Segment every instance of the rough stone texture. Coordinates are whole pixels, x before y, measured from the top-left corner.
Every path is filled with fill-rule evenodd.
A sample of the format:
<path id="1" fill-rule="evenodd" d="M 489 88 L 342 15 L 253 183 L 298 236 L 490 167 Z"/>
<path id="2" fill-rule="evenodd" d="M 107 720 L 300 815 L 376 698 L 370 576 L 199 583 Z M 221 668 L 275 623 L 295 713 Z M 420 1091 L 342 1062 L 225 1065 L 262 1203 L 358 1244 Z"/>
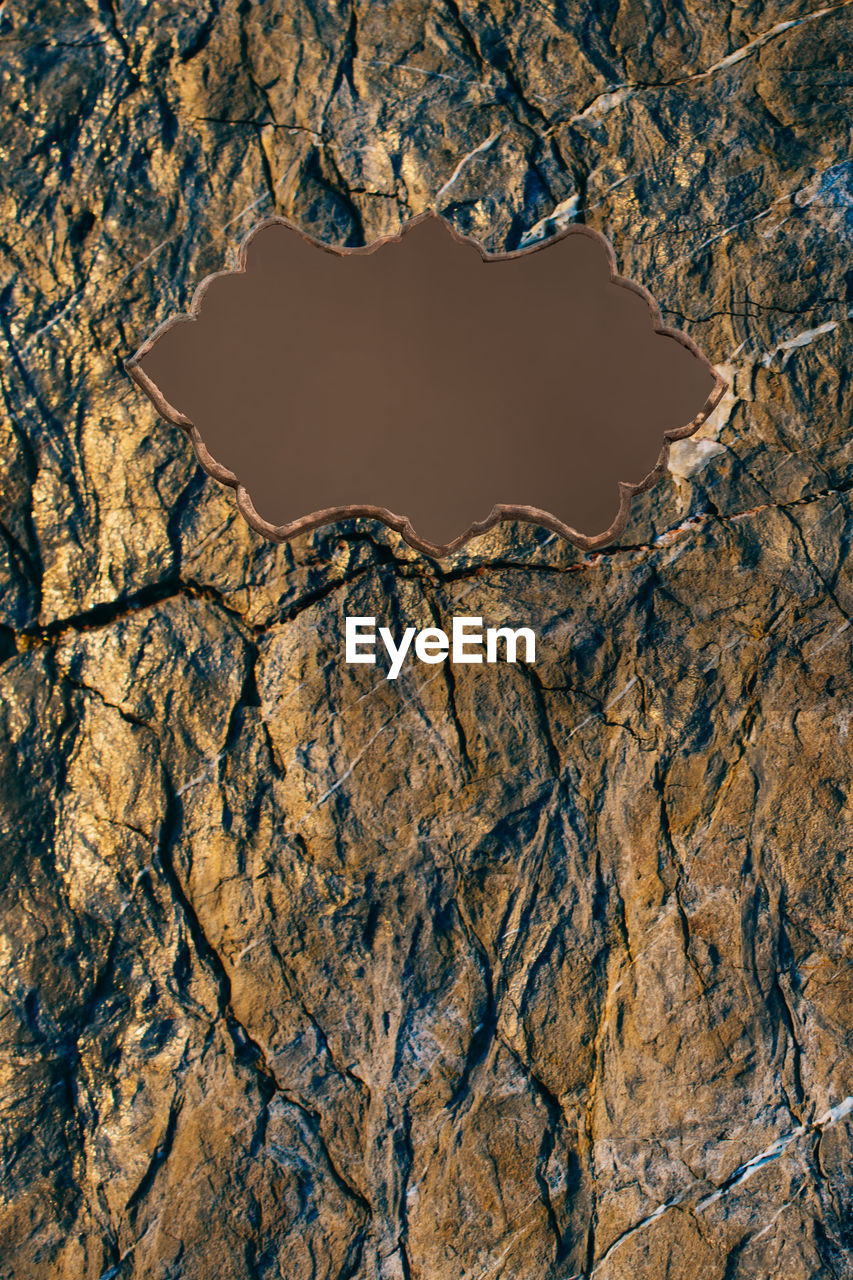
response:
<path id="1" fill-rule="evenodd" d="M 851 867 L 851 505 L 850 246 L 853 217 L 851 6 L 842 4 L 499 3 L 333 5 L 45 0 L 2 5 L 4 326 L 0 634 L 0 826 L 3 862 L 0 1276 L 26 1280 L 272 1277 L 365 1280 L 809 1280 L 853 1277 Z M 587 556 L 538 529 L 502 527 L 439 566 L 366 521 L 275 547 L 254 535 L 126 378 L 121 361 L 214 270 L 227 265 L 252 222 L 275 209 L 338 244 L 375 238 L 431 204 L 492 248 L 512 248 L 577 217 L 611 237 L 622 271 L 643 283 L 729 378 L 732 390 L 701 435 L 674 450 L 671 481 L 638 500 L 621 546 Z M 407 668 L 397 683 L 339 657 L 345 611 L 422 624 L 462 612 L 536 626 L 541 638 L 535 667 Z"/>

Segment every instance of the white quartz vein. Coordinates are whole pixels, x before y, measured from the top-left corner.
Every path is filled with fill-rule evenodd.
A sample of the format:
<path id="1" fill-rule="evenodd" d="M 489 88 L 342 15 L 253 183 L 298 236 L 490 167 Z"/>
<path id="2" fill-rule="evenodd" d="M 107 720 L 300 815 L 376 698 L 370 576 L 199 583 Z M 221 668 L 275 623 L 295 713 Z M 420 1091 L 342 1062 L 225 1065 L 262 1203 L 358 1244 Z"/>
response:
<path id="1" fill-rule="evenodd" d="M 437 206 L 439 201 L 454 185 L 468 164 L 476 157 L 489 151 L 504 133 L 504 128 L 492 133 L 488 138 L 461 157 L 448 180 L 436 193 L 434 200 Z"/>
<path id="2" fill-rule="evenodd" d="M 562 229 L 576 218 L 579 206 L 579 194 L 574 195 L 560 202 L 544 217 L 521 235 L 519 245 L 523 248 Z"/>
<path id="3" fill-rule="evenodd" d="M 764 353 L 760 361 L 765 367 L 769 367 L 774 359 L 780 352 L 783 356 L 782 365 L 784 366 L 791 352 L 810 344 L 818 337 L 833 331 L 838 327 L 838 321 L 827 321 L 818 326 L 804 330 L 776 345 L 774 349 Z"/>
<path id="4" fill-rule="evenodd" d="M 826 1111 L 816 1120 L 808 1124 L 802 1124 L 777 1138 L 763 1150 L 735 1169 L 723 1185 L 696 1203 L 693 1213 L 700 1214 L 749 1180 L 758 1170 L 781 1157 L 800 1139 L 808 1135 L 819 1135 L 853 1113 L 853 1096 L 847 1096 L 842 1101 Z M 688 1187 L 671 1199 L 660 1205 L 617 1238 L 605 1251 L 590 1272 L 590 1280 L 614 1251 L 638 1232 L 650 1226 L 671 1208 L 684 1202 L 692 1190 L 703 1184 L 698 1179 L 693 1187 Z"/>

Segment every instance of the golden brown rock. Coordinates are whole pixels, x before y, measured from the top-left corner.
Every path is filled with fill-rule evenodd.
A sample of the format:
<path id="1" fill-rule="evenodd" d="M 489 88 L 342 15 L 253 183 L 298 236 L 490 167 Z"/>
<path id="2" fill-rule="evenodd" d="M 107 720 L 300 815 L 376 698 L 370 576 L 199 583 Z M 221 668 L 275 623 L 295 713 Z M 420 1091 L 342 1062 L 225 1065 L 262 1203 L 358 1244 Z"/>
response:
<path id="1" fill-rule="evenodd" d="M 21 1280 L 280 1277 L 364 1280 L 803 1280 L 853 1276 L 851 1136 L 851 505 L 849 282 L 850 6 L 482 6 L 72 3 L 3 7 L 3 374 L 0 630 L 0 844 L 5 892 L 0 977 L 0 1275 Z M 512 248 L 580 217 L 613 241 L 622 272 L 642 282 L 722 370 L 732 390 L 701 433 L 673 451 L 671 482 L 640 499 L 619 546 L 588 556 L 533 528 L 498 528 L 436 568 L 382 527 L 358 521 L 276 547 L 247 530 L 228 497 L 198 473 L 184 439 L 142 404 L 121 362 L 228 257 L 253 221 L 276 210 L 337 244 L 374 239 L 430 205 L 491 248 Z M 346 612 L 425 626 L 461 613 L 536 627 L 536 665 L 404 667 L 399 679 L 340 661 Z"/>

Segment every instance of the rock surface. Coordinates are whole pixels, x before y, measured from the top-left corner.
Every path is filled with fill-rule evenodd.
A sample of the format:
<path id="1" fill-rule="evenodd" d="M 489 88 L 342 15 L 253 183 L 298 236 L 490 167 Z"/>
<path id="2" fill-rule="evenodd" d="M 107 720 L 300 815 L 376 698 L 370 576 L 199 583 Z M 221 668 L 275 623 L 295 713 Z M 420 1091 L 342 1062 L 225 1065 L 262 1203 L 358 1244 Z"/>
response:
<path id="1" fill-rule="evenodd" d="M 345 5 L 46 1 L 2 5 L 4 329 L 0 455 L 0 828 L 5 894 L 0 975 L 0 1275 L 21 1280 L 285 1277 L 289 1280 L 809 1280 L 853 1277 L 851 868 L 851 506 L 850 245 L 853 217 L 851 5 L 531 4 Z M 623 273 L 643 283 L 727 376 L 732 390 L 700 435 L 673 450 L 671 481 L 638 499 L 621 545 L 587 556 L 534 527 L 501 526 L 438 565 L 365 520 L 275 547 L 254 534 L 126 378 L 121 361 L 273 210 L 340 244 L 374 239 L 430 205 L 494 249 L 510 249 L 579 218 L 611 238 Z M 535 666 L 405 668 L 399 680 L 340 661 L 345 612 L 423 625 L 463 612 L 538 629 Z"/>

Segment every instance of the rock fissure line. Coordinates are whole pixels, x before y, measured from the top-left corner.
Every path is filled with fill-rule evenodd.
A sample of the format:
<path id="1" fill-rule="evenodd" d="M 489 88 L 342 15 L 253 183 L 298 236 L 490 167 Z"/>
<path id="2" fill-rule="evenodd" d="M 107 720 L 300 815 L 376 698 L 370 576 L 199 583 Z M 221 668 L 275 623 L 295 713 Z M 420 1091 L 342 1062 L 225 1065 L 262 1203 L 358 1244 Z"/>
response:
<path id="1" fill-rule="evenodd" d="M 177 578 L 168 579 L 111 601 L 99 603 L 83 611 L 36 626 L 16 627 L 7 625 L 8 631 L 24 640 L 48 642 L 62 635 L 64 631 L 106 627 L 134 612 L 184 595 L 214 602 L 242 629 L 261 636 L 272 627 L 294 620 L 302 611 L 343 587 L 376 569 L 376 564 L 367 563 L 357 567 L 353 572 L 306 593 L 267 623 L 251 625 L 228 603 L 225 595 L 211 585 Z M 594 569 L 601 560 L 613 560 L 619 556 L 668 548 L 678 537 L 712 523 L 732 523 L 773 510 L 786 511 L 818 502 L 827 497 L 848 494 L 853 488 L 852 480 L 842 485 L 834 486 L 788 501 L 763 503 L 732 513 L 713 511 L 700 512 L 665 530 L 648 543 L 620 544 L 585 554 L 584 560 L 563 566 L 498 559 L 485 561 L 477 566 L 464 566 L 433 577 L 419 569 L 413 562 L 393 559 L 393 554 L 384 563 L 392 563 L 403 579 L 417 579 L 438 584 L 481 578 L 492 571 L 511 570 L 562 576 Z M 356 538 L 360 542 L 370 541 L 369 535 Z M 804 555 L 814 567 L 803 542 Z M 839 605 L 839 610 L 847 620 L 851 620 Z"/>

